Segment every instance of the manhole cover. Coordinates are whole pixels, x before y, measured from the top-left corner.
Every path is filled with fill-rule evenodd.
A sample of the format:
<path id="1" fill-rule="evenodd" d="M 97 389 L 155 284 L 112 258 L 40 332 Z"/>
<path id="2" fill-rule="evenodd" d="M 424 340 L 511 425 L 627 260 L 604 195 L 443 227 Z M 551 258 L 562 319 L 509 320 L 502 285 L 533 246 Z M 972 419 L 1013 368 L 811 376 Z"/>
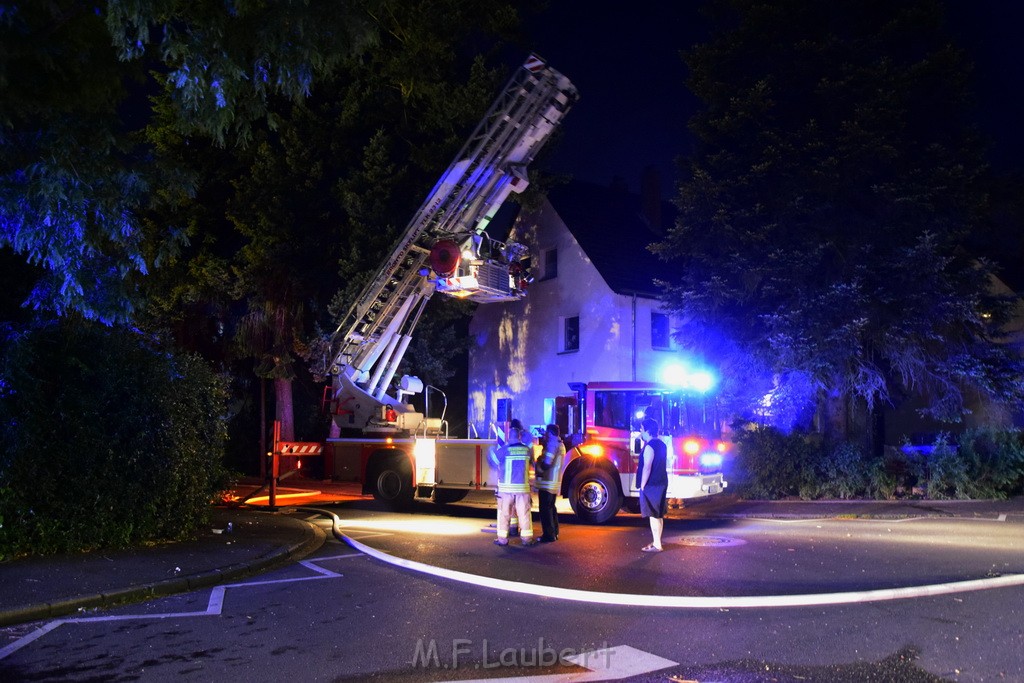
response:
<path id="1" fill-rule="evenodd" d="M 690 546 L 715 547 L 724 547 L 744 545 L 746 541 L 737 538 L 713 536 L 682 536 L 670 541 L 674 544 Z"/>

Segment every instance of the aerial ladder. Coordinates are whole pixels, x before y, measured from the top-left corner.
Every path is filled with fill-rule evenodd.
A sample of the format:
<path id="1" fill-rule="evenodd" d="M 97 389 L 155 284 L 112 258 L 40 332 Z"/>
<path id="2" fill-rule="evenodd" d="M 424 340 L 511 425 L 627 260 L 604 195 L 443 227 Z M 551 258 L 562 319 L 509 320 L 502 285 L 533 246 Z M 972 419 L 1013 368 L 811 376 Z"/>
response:
<path id="1" fill-rule="evenodd" d="M 327 401 L 336 423 L 344 430 L 400 429 L 408 432 L 418 429 L 424 417 L 406 403 L 407 397 L 424 389 L 417 377 L 402 377 L 395 397 L 387 393 L 429 298 L 436 292 L 481 303 L 513 301 L 525 296 L 525 266 L 528 262 L 528 248 L 521 244 L 490 239 L 485 230 L 509 194 L 522 192 L 528 185 L 527 167 L 579 96 L 569 79 L 532 54 L 514 74 L 409 222 L 392 252 L 340 321 L 331 338 L 329 370 L 332 380 Z"/>

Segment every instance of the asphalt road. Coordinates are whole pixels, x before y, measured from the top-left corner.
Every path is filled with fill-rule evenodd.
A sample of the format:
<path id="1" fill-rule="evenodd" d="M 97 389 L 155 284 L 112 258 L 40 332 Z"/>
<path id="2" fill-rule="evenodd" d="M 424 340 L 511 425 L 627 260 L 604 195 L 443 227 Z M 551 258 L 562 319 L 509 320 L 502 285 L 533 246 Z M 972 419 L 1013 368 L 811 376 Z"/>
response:
<path id="1" fill-rule="evenodd" d="M 1024 523 L 1010 519 L 718 519 L 680 513 L 667 521 L 663 554 L 639 553 L 650 534 L 639 517 L 624 515 L 613 526 L 589 527 L 563 522 L 560 541 L 531 548 L 493 546 L 493 509 L 471 506 L 425 507 L 412 514 L 384 513 L 364 502 L 332 507 L 343 533 L 380 555 L 369 556 L 334 538 L 306 561 L 236 584 L 90 614 L 45 632 L 5 661 L 5 672 L 23 680 L 424 681 L 528 678 L 531 682 L 624 679 L 660 681 L 1024 681 L 1024 587 L 997 583 L 1024 573 Z M 318 524 L 331 525 L 331 517 L 310 515 Z M 44 624 L 21 625 L 27 634 Z"/>

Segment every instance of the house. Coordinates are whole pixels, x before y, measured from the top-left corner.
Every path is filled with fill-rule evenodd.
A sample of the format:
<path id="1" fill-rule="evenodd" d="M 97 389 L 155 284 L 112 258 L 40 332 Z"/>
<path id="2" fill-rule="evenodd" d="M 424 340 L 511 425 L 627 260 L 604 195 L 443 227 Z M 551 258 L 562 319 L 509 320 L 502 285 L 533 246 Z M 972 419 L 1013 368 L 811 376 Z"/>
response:
<path id="1" fill-rule="evenodd" d="M 669 267 L 646 249 L 659 239 L 676 214 L 673 207 L 658 200 L 656 179 L 647 181 L 639 197 L 620 187 L 607 187 L 577 182 L 553 189 L 539 210 L 521 213 L 513 224 L 511 239 L 530 245 L 535 255 L 532 283 L 526 297 L 516 303 L 479 305 L 468 327 L 471 339 L 468 373 L 468 420 L 471 430 L 482 437 L 492 435 L 492 427 L 515 417 L 532 426 L 554 422 L 560 397 L 571 400 L 570 382 L 611 381 L 658 381 L 665 366 L 685 360 L 671 334 L 674 322 L 661 308 L 654 279 L 671 279 Z M 1022 425 L 1021 413 L 974 400 L 962 425 L 939 424 L 922 418 L 917 409 L 924 406 L 919 396 L 885 410 L 880 437 L 888 445 L 898 445 L 908 438 L 933 438 L 937 432 L 987 425 Z M 1024 309 L 1004 341 L 1024 353 Z M 995 280 L 994 291 L 1012 295 L 1012 290 Z"/>
<path id="2" fill-rule="evenodd" d="M 673 208 L 658 199 L 656 178 L 648 175 L 641 195 L 631 194 L 622 186 L 605 187 L 576 182 L 553 189 L 539 210 L 520 213 L 513 226 L 511 238 L 535 248 L 533 279 L 526 297 L 513 303 L 480 305 L 469 324 L 468 422 L 481 437 L 491 434 L 491 427 L 515 416 L 526 425 L 543 425 L 554 421 L 557 399 L 570 396 L 569 382 L 657 380 L 660 368 L 681 358 L 671 335 L 671 319 L 659 306 L 654 278 L 667 276 L 667 266 L 646 248 L 663 234 L 665 223 L 674 219 Z"/>

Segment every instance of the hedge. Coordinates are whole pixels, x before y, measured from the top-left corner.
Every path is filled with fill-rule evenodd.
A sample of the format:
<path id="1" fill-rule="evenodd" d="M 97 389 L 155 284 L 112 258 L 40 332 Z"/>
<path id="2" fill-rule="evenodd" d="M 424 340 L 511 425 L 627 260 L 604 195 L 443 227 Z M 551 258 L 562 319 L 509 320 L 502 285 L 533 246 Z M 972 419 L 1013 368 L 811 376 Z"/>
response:
<path id="1" fill-rule="evenodd" d="M 43 554 L 135 546 L 142 543 L 186 539 L 209 521 L 211 502 L 229 482 L 222 463 L 226 436 L 224 382 L 198 357 L 171 354 L 140 333 L 77 321 L 65 320 L 29 330 L 0 329 L 0 422 L 4 435 L 0 448 L 0 560 L 24 554 Z"/>

